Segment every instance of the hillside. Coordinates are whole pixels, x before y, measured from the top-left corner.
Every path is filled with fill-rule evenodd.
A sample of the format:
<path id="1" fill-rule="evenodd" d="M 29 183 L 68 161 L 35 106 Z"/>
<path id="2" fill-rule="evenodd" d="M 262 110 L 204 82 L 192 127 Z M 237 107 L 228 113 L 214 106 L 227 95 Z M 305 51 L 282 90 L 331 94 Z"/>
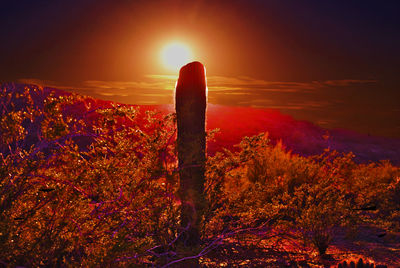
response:
<path id="1" fill-rule="evenodd" d="M 209 104 L 207 110 L 207 121 L 206 125 L 208 130 L 219 129 L 214 141 L 208 143 L 208 154 L 213 155 L 224 148 L 235 150 L 235 145 L 239 143 L 243 137 L 256 135 L 262 132 L 267 132 L 273 145 L 281 140 L 286 148 L 296 154 L 304 156 L 317 155 L 323 153 L 324 149 L 335 150 L 339 152 L 354 152 L 355 160 L 360 163 L 375 162 L 381 160 L 387 160 L 396 165 L 400 165 L 400 139 L 381 137 L 376 137 L 345 130 L 336 129 L 330 130 L 324 129 L 310 122 L 294 120 L 291 116 L 281 114 L 278 110 L 268 109 L 260 109 L 249 107 L 232 107 Z M 111 102 L 95 99 L 88 97 L 83 97 L 83 101 L 79 105 L 75 105 L 73 109 L 69 108 L 65 112 L 77 118 L 86 120 L 88 124 L 92 123 L 95 117 L 94 112 L 97 108 L 104 108 L 111 107 Z M 37 107 L 43 107 L 43 100 L 52 92 L 57 96 L 67 96 L 72 94 L 61 90 L 50 88 L 33 91 L 33 100 Z M 146 111 L 155 111 L 163 115 L 174 112 L 174 105 L 128 105 L 120 104 L 118 105 L 137 107 L 143 117 Z M 13 91 L 22 93 L 25 86 L 36 88 L 36 86 L 20 84 L 4 84 L 1 89 L 9 92 Z M 12 102 L 17 110 L 25 106 L 24 99 L 1 100 L 6 104 Z M 35 123 L 28 128 L 30 133 L 30 143 L 35 142 L 36 131 L 39 124 Z M 89 143 L 86 139 L 81 138 L 80 144 L 84 145 Z"/>

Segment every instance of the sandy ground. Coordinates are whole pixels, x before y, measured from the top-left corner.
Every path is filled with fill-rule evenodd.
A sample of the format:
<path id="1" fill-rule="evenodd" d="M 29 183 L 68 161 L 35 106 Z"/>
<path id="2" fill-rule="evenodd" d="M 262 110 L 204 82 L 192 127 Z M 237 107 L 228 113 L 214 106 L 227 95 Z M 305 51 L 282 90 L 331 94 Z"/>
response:
<path id="1" fill-rule="evenodd" d="M 204 267 L 213 267 L 217 266 L 222 267 L 336 267 L 338 263 L 344 260 L 357 260 L 362 257 L 364 261 L 373 262 L 377 265 L 385 265 L 388 267 L 400 267 L 400 233 L 392 232 L 386 232 L 385 230 L 371 226 L 361 226 L 356 232 L 350 233 L 343 228 L 339 228 L 335 231 L 335 235 L 327 251 L 327 255 L 323 257 L 318 256 L 317 252 L 309 246 L 305 246 L 303 242 L 295 239 L 270 239 L 262 240 L 255 238 L 247 240 L 242 238 L 237 239 L 233 238 L 227 239 L 217 248 L 202 258 L 201 262 Z"/>

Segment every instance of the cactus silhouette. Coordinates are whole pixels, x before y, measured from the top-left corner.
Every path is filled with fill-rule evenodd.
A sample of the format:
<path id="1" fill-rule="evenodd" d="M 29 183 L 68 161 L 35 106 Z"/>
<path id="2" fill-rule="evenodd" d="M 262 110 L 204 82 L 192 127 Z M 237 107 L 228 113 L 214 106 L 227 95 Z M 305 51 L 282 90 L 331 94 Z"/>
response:
<path id="1" fill-rule="evenodd" d="M 387 266 L 385 265 L 376 265 L 372 262 L 363 262 L 365 261 L 361 258 L 356 262 L 353 260 L 345 260 L 338 264 L 337 267 L 340 268 L 387 268 Z"/>
<path id="2" fill-rule="evenodd" d="M 182 238 L 186 245 L 192 246 L 200 244 L 200 227 L 205 203 L 204 192 L 205 154 L 206 141 L 205 136 L 206 87 L 205 67 L 199 62 L 193 62 L 186 65 L 181 68 L 178 81 L 176 87 L 175 100 L 177 119 L 177 139 L 180 185 L 179 194 L 182 202 L 181 215 L 181 226 L 187 229 Z"/>

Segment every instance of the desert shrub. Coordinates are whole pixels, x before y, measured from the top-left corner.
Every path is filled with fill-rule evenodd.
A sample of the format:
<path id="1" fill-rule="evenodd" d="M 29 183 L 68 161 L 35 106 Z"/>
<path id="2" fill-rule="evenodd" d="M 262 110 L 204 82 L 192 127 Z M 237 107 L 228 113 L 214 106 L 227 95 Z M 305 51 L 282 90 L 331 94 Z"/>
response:
<path id="1" fill-rule="evenodd" d="M 254 183 L 258 182 L 265 186 L 272 185 L 279 183 L 283 183 L 286 191 L 292 193 L 296 187 L 298 187 L 304 183 L 311 182 L 316 178 L 317 170 L 314 163 L 307 158 L 293 155 L 285 150 L 280 142 L 276 145 L 263 148 L 263 150 L 258 149 L 257 154 L 251 158 L 248 164 L 247 173 L 247 178 Z"/>
<path id="2" fill-rule="evenodd" d="M 344 198 L 343 190 L 336 186 L 332 179 L 313 184 L 305 184 L 296 189 L 292 195 L 286 195 L 280 200 L 275 200 L 281 205 L 279 213 L 283 215 L 282 220 L 282 224 L 299 233 L 305 242 L 310 242 L 318 251 L 320 255 L 324 255 L 333 237 L 335 227 L 342 226 L 348 226 L 353 223 L 352 215 L 352 211 L 348 204 Z"/>
<path id="3" fill-rule="evenodd" d="M 219 185 L 220 207 L 214 211 L 216 216 L 213 220 L 219 224 L 213 224 L 220 227 L 218 233 L 226 229 L 264 226 L 286 228 L 288 233 L 299 235 L 304 241 L 313 244 L 320 254 L 324 254 L 331 241 L 336 227 L 343 226 L 354 226 L 357 221 L 356 212 L 352 210 L 352 204 L 345 185 L 351 177 L 353 168 L 357 166 L 352 160 L 353 154 L 340 155 L 336 152 L 327 151 L 318 157 L 307 158 L 292 154 L 286 151 L 281 144 L 271 146 L 266 135 L 261 135 L 244 139 L 240 145 L 240 151 L 236 153 L 227 152 L 216 156 L 209 161 L 218 174 L 211 172 L 212 178 L 221 177 Z"/>
<path id="4" fill-rule="evenodd" d="M 93 100 L 72 94 L 63 96 L 48 94 L 43 100 L 37 101 L 44 91 L 38 87 L 26 87 L 9 91 L 4 87 L 0 92 L 0 223 L 0 261 L 9 266 L 145 266 L 155 266 L 167 264 L 191 254 L 193 258 L 199 258 L 222 243 L 225 238 L 254 245 L 273 236 L 265 235 L 270 233 L 285 239 L 302 239 L 313 246 L 321 255 L 325 254 L 335 233 L 336 227 L 346 226 L 352 231 L 361 222 L 399 229 L 400 169 L 385 161 L 363 165 L 355 164 L 352 153 L 341 154 L 327 150 L 322 154 L 314 157 L 303 157 L 289 152 L 279 143 L 275 145 L 270 144 L 267 133 L 243 138 L 236 153 L 226 150 L 207 158 L 206 175 L 206 190 L 207 204 L 202 233 L 204 244 L 202 249 L 185 249 L 175 243 L 184 230 L 180 227 L 177 166 L 175 144 L 175 115 L 161 116 L 153 111 L 142 114 L 136 108 L 120 105 L 96 106 Z M 376 210 L 362 210 L 376 205 Z"/>
<path id="5" fill-rule="evenodd" d="M 353 186 L 352 190 L 354 198 L 354 208 L 360 212 L 360 218 L 366 222 L 375 224 L 381 227 L 395 230 L 399 230 L 399 226 L 398 222 L 399 216 L 399 186 L 400 168 L 392 165 L 387 161 L 381 161 L 377 163 L 371 163 L 367 165 L 359 165 L 358 168 L 354 169 L 351 180 L 353 181 Z"/>
<path id="6" fill-rule="evenodd" d="M 275 190 L 264 187 L 265 182 L 261 182 L 261 178 L 249 180 L 246 175 L 248 172 L 248 166 L 259 158 L 257 150 L 263 150 L 269 146 L 269 140 L 265 134 L 261 134 L 253 137 L 245 137 L 239 146 L 241 151 L 233 153 L 229 151 L 218 153 L 213 157 L 208 158 L 206 175 L 207 187 L 206 187 L 211 206 L 209 211 L 212 211 L 213 219 L 209 222 L 209 226 L 213 225 L 213 233 L 219 233 L 227 229 L 248 227 L 260 222 L 261 219 L 265 219 L 261 212 L 262 204 L 265 197 L 261 198 L 258 197 L 265 196 L 266 192 Z"/>
<path id="7" fill-rule="evenodd" d="M 5 249 L 0 252 L 0 260 L 8 265 L 47 266 L 73 265 L 78 263 L 89 266 L 108 265 L 122 265 L 128 261 L 132 264 L 161 263 L 169 260 L 169 245 L 176 237 L 179 230 L 177 226 L 178 207 L 175 197 L 177 179 L 175 175 L 175 156 L 173 140 L 174 130 L 174 120 L 171 115 L 164 118 L 151 114 L 146 115 L 140 125 L 136 123 L 137 111 L 133 108 L 118 106 L 96 110 L 96 122 L 90 127 L 63 112 L 67 106 L 73 106 L 82 101 L 78 96 L 55 97 L 49 94 L 41 108 L 32 102 L 24 102 L 28 105 L 18 108 L 10 106 L 2 112 L 1 153 L 0 210 L 0 248 Z M 37 142 L 28 147 L 22 146 L 26 139 L 26 129 L 20 129 L 21 125 L 26 119 L 40 125 Z M 91 137 L 87 146 L 77 146 L 80 137 Z M 2 100 L 7 100 L 7 96 L 15 99 L 19 92 L 3 92 Z M 37 111 L 37 119 L 25 111 L 30 109 Z M 23 96 L 29 95 L 30 88 L 25 88 Z M 124 123 L 127 117 L 131 119 Z M 10 131 L 14 133 L 10 138 Z"/>

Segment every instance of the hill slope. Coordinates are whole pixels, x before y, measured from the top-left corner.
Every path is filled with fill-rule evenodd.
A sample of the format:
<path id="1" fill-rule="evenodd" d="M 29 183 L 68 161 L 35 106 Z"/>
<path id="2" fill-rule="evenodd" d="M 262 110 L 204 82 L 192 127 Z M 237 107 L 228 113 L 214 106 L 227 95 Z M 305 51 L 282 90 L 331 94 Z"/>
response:
<path id="1" fill-rule="evenodd" d="M 248 107 L 231 107 L 209 104 L 207 110 L 207 130 L 219 128 L 220 130 L 215 136 L 215 140 L 208 144 L 208 153 L 212 155 L 224 148 L 235 150 L 234 145 L 239 143 L 244 136 L 252 136 L 264 132 L 268 132 L 272 143 L 277 143 L 280 139 L 284 145 L 294 153 L 306 156 L 320 154 L 327 148 L 341 152 L 353 152 L 356 156 L 355 161 L 360 162 L 377 161 L 387 159 L 396 165 L 400 165 L 400 139 L 376 137 L 345 130 L 330 130 L 324 129 L 310 122 L 294 120 L 291 116 L 281 114 L 278 110 L 268 109 L 259 109 Z M 22 93 L 26 86 L 34 89 L 31 93 L 33 101 L 37 107 L 43 107 L 43 101 L 52 91 L 57 96 L 70 95 L 71 93 L 56 89 L 46 88 L 40 91 L 38 86 L 8 83 L 1 86 L 3 92 L 13 93 L 11 98 L 1 100 L 2 106 L 0 110 L 10 109 L 12 104 L 13 109 L 22 109 L 26 104 L 23 99 L 15 99 L 16 93 Z M 98 107 L 111 107 L 111 102 L 85 97 L 85 105 L 79 104 L 73 109 L 65 112 L 73 114 L 80 118 L 87 113 L 86 119 L 90 125 L 90 120 L 94 120 L 91 114 Z M 174 105 L 137 105 L 142 116 L 146 110 L 159 111 L 162 115 L 174 112 Z M 34 137 L 39 125 L 36 121 L 29 128 L 31 143 L 37 142 Z M 87 143 L 90 141 L 86 140 L 80 143 Z"/>

